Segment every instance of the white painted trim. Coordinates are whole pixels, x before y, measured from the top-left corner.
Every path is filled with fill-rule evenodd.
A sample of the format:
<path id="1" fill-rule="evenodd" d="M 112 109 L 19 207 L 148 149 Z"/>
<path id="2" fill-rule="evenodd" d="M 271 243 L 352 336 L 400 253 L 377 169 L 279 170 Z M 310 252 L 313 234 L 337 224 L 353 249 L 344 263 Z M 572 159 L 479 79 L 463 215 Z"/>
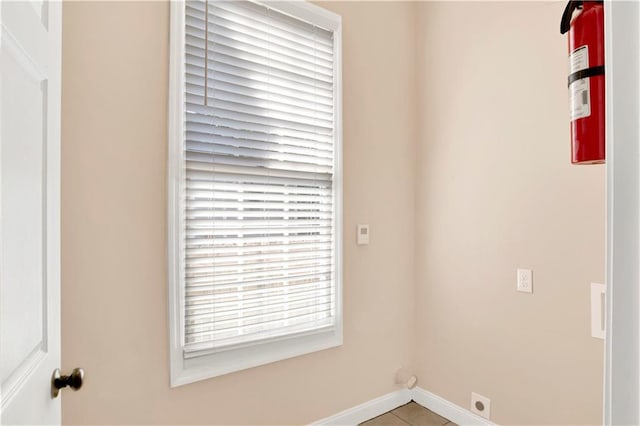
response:
<path id="1" fill-rule="evenodd" d="M 441 397 L 416 386 L 413 390 L 403 389 L 387 394 L 312 423 L 313 426 L 336 425 L 357 425 L 408 403 L 413 400 L 418 404 L 459 425 L 475 425 L 488 426 L 496 424 L 469 411 Z"/>
<path id="2" fill-rule="evenodd" d="M 3 118 L 2 109 L 2 104 L 0 101 L 0 164 L 2 164 L 2 149 L 3 141 L 2 134 L 4 134 L 3 130 L 2 116 Z M 0 426 L 2 426 L 3 398 L 3 390 L 0 382 Z M 3 29 L 0 27 L 0 55 L 2 54 L 3 38 Z M 2 173 L 0 173 L 0 205 L 2 198 Z M 2 244 L 0 244 L 0 268 L 2 268 L 2 259 L 3 257 Z M 2 226 L 1 228 L 2 220 L 2 208 L 0 208 L 0 233 L 2 233 Z M 2 21 L 2 8 L 0 5 L 0 26 Z M 0 80 L 0 92 L 2 92 L 2 80 Z"/>
<path id="3" fill-rule="evenodd" d="M 342 179 L 342 55 L 341 16 L 305 1 L 283 2 L 265 1 L 268 7 L 334 32 L 334 69 L 335 77 L 334 92 L 335 122 L 334 175 L 333 179 L 335 214 L 334 218 L 335 286 L 335 324 L 328 330 L 318 330 L 298 335 L 291 335 L 254 345 L 188 358 L 184 357 L 184 288 L 183 284 L 184 270 L 184 214 L 183 203 L 185 190 L 184 167 L 184 87 L 185 1 L 171 1 L 170 35 L 169 132 L 167 167 L 168 171 L 168 286 L 170 385 L 174 387 L 217 376 L 341 345 L 343 341 L 343 331 L 342 238 L 343 234 Z"/>
<path id="4" fill-rule="evenodd" d="M 293 336 L 272 342 L 254 344 L 250 346 L 220 352 L 188 359 L 179 358 L 181 368 L 176 376 L 172 378 L 171 386 L 175 387 L 218 376 L 279 361 L 342 345 L 342 339 L 336 329 L 330 331 L 300 336 Z"/>
<path id="5" fill-rule="evenodd" d="M 328 425 L 357 425 L 385 413 L 409 402 L 412 400 L 412 391 L 407 389 L 402 389 L 374 399 L 338 413 L 334 415 L 312 423 L 313 426 Z"/>
<path id="6" fill-rule="evenodd" d="M 621 1 L 605 0 L 606 132 L 607 228 L 606 291 L 606 325 L 604 387 L 604 424 L 640 424 L 640 273 L 639 269 L 640 249 L 640 146 L 640 127 L 638 121 L 640 113 L 640 4 L 635 1 Z"/>
<path id="7" fill-rule="evenodd" d="M 184 1 L 176 1 L 170 3 L 170 70 L 168 116 L 168 154 L 167 163 L 168 177 L 167 186 L 168 214 L 167 218 L 168 234 L 168 288 L 170 383 L 174 387 L 184 373 L 183 342 L 184 319 L 182 314 L 183 288 L 181 284 L 184 268 L 184 255 L 181 242 L 183 238 L 183 223 L 184 219 L 181 207 L 180 197 L 184 192 L 184 179 L 183 170 L 180 166 L 184 159 L 184 122 L 183 118 L 184 92 L 184 53 L 185 37 L 184 33 L 185 5 Z"/>
<path id="8" fill-rule="evenodd" d="M 437 395 L 416 386 L 412 391 L 412 399 L 417 403 L 443 417 L 459 425 L 494 425 L 496 424 L 471 412 Z"/>

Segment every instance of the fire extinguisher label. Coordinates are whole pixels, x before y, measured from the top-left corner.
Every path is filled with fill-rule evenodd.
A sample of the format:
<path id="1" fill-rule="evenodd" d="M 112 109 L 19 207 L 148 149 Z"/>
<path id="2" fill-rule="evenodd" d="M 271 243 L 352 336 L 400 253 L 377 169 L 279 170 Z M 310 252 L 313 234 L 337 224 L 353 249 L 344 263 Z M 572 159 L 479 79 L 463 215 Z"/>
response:
<path id="1" fill-rule="evenodd" d="M 569 87 L 570 97 L 570 109 L 571 121 L 591 116 L 590 93 L 589 77 L 573 81 Z M 588 45 L 584 45 L 574 50 L 569 57 L 569 75 L 589 67 Z"/>

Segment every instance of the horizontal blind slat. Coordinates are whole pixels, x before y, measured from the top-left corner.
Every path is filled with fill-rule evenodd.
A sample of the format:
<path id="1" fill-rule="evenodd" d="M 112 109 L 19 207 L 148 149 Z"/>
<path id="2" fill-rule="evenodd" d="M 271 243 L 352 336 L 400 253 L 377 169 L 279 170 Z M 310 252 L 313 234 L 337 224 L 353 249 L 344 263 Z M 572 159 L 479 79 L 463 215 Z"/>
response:
<path id="1" fill-rule="evenodd" d="M 214 336 L 206 336 L 203 338 L 191 338 L 186 344 L 184 350 L 185 358 L 197 357 L 201 353 L 215 353 L 223 350 L 232 349 L 239 347 L 245 347 L 248 342 L 254 342 L 269 341 L 284 336 L 288 337 L 291 336 L 302 335 L 308 332 L 328 330 L 335 324 L 333 316 L 329 314 L 322 317 L 316 316 L 310 319 L 304 318 L 296 319 L 287 322 L 283 325 L 278 327 L 270 327 L 265 330 L 261 327 L 243 329 L 240 335 L 238 331 L 222 332 L 218 333 Z"/>
<path id="2" fill-rule="evenodd" d="M 273 10 L 266 6 L 258 3 L 248 2 L 223 1 L 210 3 L 214 8 L 218 8 L 217 13 L 211 10 L 210 13 L 216 16 L 222 16 L 222 9 L 238 17 L 248 19 L 252 26 L 259 27 L 268 28 L 270 34 L 279 34 L 306 39 L 306 44 L 311 45 L 316 49 L 325 49 L 332 53 L 333 39 L 333 35 L 331 31 L 319 27 L 304 21 Z"/>
<path id="3" fill-rule="evenodd" d="M 213 16 L 212 21 L 214 23 L 213 28 L 209 28 L 209 37 L 215 37 L 219 35 L 226 36 L 233 33 L 233 39 L 244 44 L 259 48 L 276 52 L 288 58 L 302 60 L 309 64 L 320 65 L 332 71 L 333 65 L 333 59 L 331 49 L 318 49 L 319 43 L 316 42 L 315 47 L 306 43 L 300 43 L 280 37 L 272 31 L 266 30 L 261 30 L 255 27 L 250 27 L 220 16 Z M 201 30 L 205 29 L 201 26 L 203 14 L 199 16 L 192 16 L 192 25 Z M 200 34 L 204 35 L 204 31 Z"/>
<path id="4" fill-rule="evenodd" d="M 333 196 L 331 188 L 319 186 L 310 187 L 306 186 L 283 185 L 267 184 L 261 182 L 257 182 L 244 178 L 234 178 L 234 180 L 224 180 L 212 181 L 191 179 L 187 184 L 187 197 L 190 191 L 215 191 L 254 192 L 293 195 L 308 195 Z"/>
<path id="5" fill-rule="evenodd" d="M 185 96 L 188 104 L 194 107 L 191 111 L 196 112 L 200 112 L 209 116 L 222 120 L 234 120 L 230 122 L 251 123 L 266 126 L 271 129 L 277 129 L 281 131 L 287 130 L 294 133 L 289 133 L 295 135 L 305 135 L 312 138 L 318 134 L 330 136 L 333 129 L 323 120 L 317 120 L 311 119 L 301 120 L 294 116 L 288 116 L 277 111 L 269 111 L 233 102 L 208 98 L 210 103 L 207 106 L 203 106 L 197 96 L 187 93 Z"/>
<path id="6" fill-rule="evenodd" d="M 186 294 L 186 307 L 195 311 L 199 309 L 210 309 L 213 307 L 224 306 L 242 301 L 249 301 L 262 300 L 270 295 L 276 295 L 285 293 L 290 294 L 296 294 L 323 289 L 332 290 L 331 280 L 319 280 L 291 283 L 284 286 L 271 287 L 249 288 L 235 289 L 227 291 L 220 291 L 214 292 L 211 290 L 191 291 Z"/>
<path id="7" fill-rule="evenodd" d="M 231 265 L 239 265 L 243 266 L 247 265 L 266 264 L 272 262 L 313 260 L 320 256 L 324 257 L 331 256 L 333 251 L 331 246 L 323 247 L 309 247 L 309 250 L 292 252 L 278 252 L 250 254 L 235 254 L 224 256 L 217 255 L 214 257 L 207 256 L 195 257 L 187 257 L 186 262 L 186 268 Z"/>
<path id="8" fill-rule="evenodd" d="M 235 129 L 227 127 L 213 125 L 206 122 L 212 119 L 208 116 L 201 116 L 196 113 L 187 113 L 191 120 L 186 127 L 186 137 L 193 136 L 205 137 L 210 139 L 219 137 L 224 138 L 233 138 L 234 140 L 251 141 L 289 146 L 293 146 L 321 151 L 325 151 L 333 154 L 333 146 L 324 140 L 324 136 L 316 135 L 315 140 L 298 137 L 290 137 L 245 129 Z"/>
<path id="9" fill-rule="evenodd" d="M 209 67 L 216 63 L 235 67 L 243 69 L 255 74 L 260 74 L 266 77 L 277 77 L 281 82 L 289 85 L 293 83 L 303 84 L 320 89 L 331 90 L 333 86 L 333 79 L 315 75 L 295 67 L 277 67 L 266 58 L 247 53 L 243 53 L 225 46 L 209 41 L 210 48 L 205 51 L 198 50 L 196 38 L 189 38 L 190 44 L 187 44 L 186 49 L 187 66 L 195 66 L 204 67 L 206 62 L 206 66 Z"/>
<path id="10" fill-rule="evenodd" d="M 221 79 L 220 73 L 208 73 L 206 90 L 211 93 L 223 93 L 231 94 L 257 102 L 270 102 L 269 106 L 287 111 L 291 111 L 295 108 L 294 112 L 316 115 L 325 120 L 333 121 L 333 105 L 330 104 L 331 98 L 320 93 L 304 93 L 287 88 L 276 87 L 271 82 L 263 84 L 253 82 L 251 85 L 240 78 Z M 204 96 L 205 85 L 204 74 L 187 74 L 186 82 L 186 90 L 198 96 Z"/>
<path id="11" fill-rule="evenodd" d="M 242 146 L 239 142 L 237 145 L 219 144 L 215 141 L 211 142 L 196 142 L 186 139 L 186 151 L 196 154 L 215 155 L 223 156 L 221 155 L 250 158 L 262 160 L 276 160 L 284 162 L 300 163 L 317 166 L 333 166 L 333 159 L 305 153 L 296 153 L 283 149 L 278 151 L 274 150 L 267 150 L 254 147 L 249 144 Z"/>
<path id="12" fill-rule="evenodd" d="M 282 285 L 254 288 L 250 287 L 234 288 L 234 287 L 210 289 L 189 289 L 186 294 L 186 306 L 190 309 L 207 308 L 216 307 L 219 303 L 234 302 L 241 299 L 243 300 L 247 298 L 251 299 L 256 298 L 261 299 L 270 294 L 278 294 L 282 292 L 301 292 L 316 288 L 332 288 L 330 279 L 314 279 L 300 280 Z"/>
<path id="13" fill-rule="evenodd" d="M 211 329 L 211 323 L 220 324 L 226 321 L 232 325 L 234 321 L 245 324 L 248 320 L 254 323 L 259 323 L 262 319 L 293 311 L 323 311 L 331 302 L 332 294 L 330 294 L 320 292 L 309 297 L 294 297 L 288 298 L 281 296 L 280 300 L 275 299 L 271 302 L 253 306 L 231 307 L 222 308 L 214 312 L 197 314 L 186 317 L 186 322 L 192 331 L 197 331 L 198 327 L 205 330 Z"/>
<path id="14" fill-rule="evenodd" d="M 261 185 L 279 185 L 285 187 L 298 188 L 306 190 L 321 189 L 331 189 L 333 184 L 329 176 L 323 175 L 316 179 L 311 178 L 306 175 L 301 176 L 281 175 L 280 172 L 276 173 L 271 172 L 268 176 L 258 174 L 255 170 L 251 169 L 251 173 L 226 173 L 220 168 L 216 168 L 215 175 L 212 171 L 201 169 L 197 163 L 190 166 L 196 166 L 196 169 L 191 168 L 186 170 L 186 180 L 189 182 L 196 182 L 201 183 L 205 182 L 218 183 L 220 182 L 238 184 Z"/>
<path id="15" fill-rule="evenodd" d="M 253 238 L 247 236 L 236 238 L 214 239 L 185 239 L 185 249 L 196 249 L 211 248 L 218 249 L 243 247 L 241 248 L 260 247 L 268 247 L 272 244 L 278 244 L 283 245 L 292 242 L 308 243 L 323 242 L 332 237 L 332 233 L 317 233 L 314 235 L 289 235 L 265 236 Z"/>
<path id="16" fill-rule="evenodd" d="M 232 236 L 243 236 L 247 235 L 254 236 L 282 235 L 301 234 L 305 235 L 322 231 L 328 232 L 332 229 L 331 225 L 320 226 L 317 225 L 313 226 L 288 226 L 264 228 L 246 228 L 242 227 L 230 228 L 202 229 L 187 229 L 186 234 L 186 239 L 196 238 L 210 238 Z"/>
<path id="17" fill-rule="evenodd" d="M 222 230 L 245 229 L 287 229 L 291 227 L 294 229 L 320 226 L 329 227 L 333 224 L 331 219 L 312 219 L 307 218 L 303 219 L 281 219 L 267 220 L 263 219 L 257 220 L 236 220 L 232 219 L 218 220 L 209 220 L 189 221 L 185 229 L 194 231 L 203 230 L 210 230 L 215 229 Z"/>
<path id="18" fill-rule="evenodd" d="M 244 262 L 242 261 L 235 263 L 226 263 L 215 265 L 194 265 L 187 262 L 186 269 L 186 274 L 187 278 L 191 277 L 206 276 L 213 274 L 218 276 L 243 273 L 252 273 L 257 274 L 261 273 L 286 272 L 306 266 L 313 268 L 325 267 L 332 257 L 331 251 L 327 251 L 320 253 L 316 253 L 315 256 L 298 259 L 267 259 L 261 258 L 258 262 L 257 260 Z"/>
<path id="19" fill-rule="evenodd" d="M 276 118 L 286 114 L 287 121 L 291 121 L 295 119 L 296 122 L 322 125 L 332 128 L 333 118 L 332 113 L 298 102 L 293 103 L 289 101 L 269 99 L 270 97 L 268 92 L 257 90 L 230 91 L 224 89 L 233 89 L 229 87 L 222 88 L 214 84 L 207 85 L 208 93 L 208 101 L 207 105 L 214 108 L 228 106 L 236 106 L 250 113 L 263 113 L 266 111 L 272 112 Z M 205 89 L 203 85 L 187 81 L 186 88 L 186 94 L 195 96 L 198 99 L 202 99 L 204 95 Z"/>
<path id="20" fill-rule="evenodd" d="M 228 312 L 237 309 L 237 305 L 241 304 L 242 308 L 253 308 L 265 306 L 270 306 L 283 303 L 283 301 L 307 301 L 316 297 L 320 297 L 333 296 L 332 290 L 331 286 L 320 287 L 300 290 L 283 291 L 270 293 L 266 295 L 260 294 L 247 297 L 237 300 L 223 302 L 219 301 L 209 304 L 187 305 L 186 319 L 196 319 L 209 318 L 212 314 L 222 312 Z"/>
<path id="21" fill-rule="evenodd" d="M 331 183 L 330 176 L 326 174 L 312 173 L 303 173 L 284 170 L 270 170 L 267 176 L 262 171 L 249 167 L 239 167 L 235 168 L 222 165 L 213 165 L 209 163 L 187 162 L 187 179 L 200 180 L 209 177 L 213 180 L 215 176 L 231 176 L 234 169 L 239 175 L 249 175 L 255 177 L 257 183 L 259 178 L 268 178 L 274 181 L 287 182 L 292 185 L 299 185 L 302 187 L 309 187 L 313 185 L 325 183 Z"/>
<path id="22" fill-rule="evenodd" d="M 278 244 L 272 243 L 267 245 L 257 246 L 244 246 L 220 247 L 215 249 L 206 247 L 200 248 L 186 248 L 186 260 L 202 258 L 209 259 L 215 256 L 223 259 L 227 257 L 239 256 L 264 255 L 284 253 L 289 253 L 293 254 L 301 252 L 307 252 L 308 249 L 317 250 L 323 250 L 332 248 L 331 239 L 327 238 L 323 240 L 320 239 L 315 242 L 288 242 L 284 244 Z"/>
<path id="23" fill-rule="evenodd" d="M 213 277 L 211 282 L 229 282 L 237 279 L 246 282 L 253 280 L 259 280 L 276 279 L 302 273 L 322 271 L 328 270 L 332 267 L 331 256 L 326 257 L 309 260 L 285 262 L 275 262 L 271 264 L 265 264 L 263 269 L 259 269 L 245 268 L 241 265 L 210 267 L 186 268 L 185 274 L 188 282 L 191 278 L 196 279 L 206 277 Z"/>
<path id="24" fill-rule="evenodd" d="M 208 91 L 222 91 L 250 97 L 260 100 L 268 100 L 276 104 L 300 107 L 306 110 L 324 114 L 325 119 L 333 120 L 332 91 L 319 91 L 316 87 L 308 86 L 307 91 L 294 88 L 289 85 L 277 85 L 270 79 L 266 82 L 250 79 L 236 75 L 231 75 L 226 72 L 210 69 L 206 87 Z M 196 67 L 188 67 L 185 81 L 187 90 L 198 90 L 197 94 L 202 96 L 205 88 L 204 70 Z"/>
<path id="25" fill-rule="evenodd" d="M 204 51 L 205 45 L 208 40 L 209 53 L 223 53 L 244 60 L 269 66 L 279 70 L 284 70 L 328 82 L 332 82 L 332 75 L 333 63 L 316 56 L 305 57 L 305 55 L 292 56 L 291 53 L 282 53 L 280 49 L 264 48 L 265 43 L 247 39 L 242 43 L 242 34 L 227 30 L 219 26 L 218 21 L 214 19 L 213 24 L 210 29 L 206 40 L 204 26 L 200 27 L 196 19 L 187 19 L 186 41 L 188 46 L 195 48 L 192 52 Z M 262 47 L 256 44 L 263 44 Z"/>
<path id="26" fill-rule="evenodd" d="M 254 150 L 267 153 L 264 155 L 297 155 L 301 158 L 310 157 L 314 159 L 313 161 L 321 161 L 326 165 L 333 165 L 332 153 L 316 149 L 264 142 L 247 140 L 238 140 L 211 135 L 204 135 L 193 132 L 186 132 L 186 145 L 187 149 L 197 152 L 215 154 L 217 149 L 231 149 Z"/>
<path id="27" fill-rule="evenodd" d="M 285 309 L 273 312 L 269 312 L 262 314 L 249 315 L 246 317 L 221 320 L 206 324 L 196 325 L 190 325 L 187 334 L 187 338 L 191 336 L 197 336 L 208 335 L 216 331 L 244 328 L 248 325 L 256 325 L 277 322 L 283 322 L 290 318 L 303 317 L 308 317 L 314 315 L 326 313 L 330 311 L 330 302 L 317 306 L 306 306 L 289 309 Z M 241 319 L 243 324 L 239 324 Z"/>
<path id="28" fill-rule="evenodd" d="M 289 79 L 270 74 L 265 74 L 252 69 L 228 63 L 222 60 L 208 62 L 207 75 L 207 87 L 223 83 L 230 83 L 247 89 L 267 91 L 275 96 L 281 96 L 290 101 L 302 100 L 308 102 L 316 102 L 319 108 L 326 110 L 333 108 L 333 87 L 327 88 L 319 86 L 315 81 L 305 81 Z M 204 88 L 205 74 L 204 57 L 187 54 L 185 81 L 194 84 L 200 82 Z"/>
<path id="29" fill-rule="evenodd" d="M 292 127 L 292 123 L 280 123 L 284 126 L 277 127 L 278 120 L 274 119 L 264 118 L 242 113 L 234 114 L 227 110 L 215 110 L 205 106 L 187 103 L 187 110 L 188 119 L 193 120 L 187 124 L 197 123 L 206 125 L 210 127 L 212 132 L 216 132 L 218 127 L 223 127 L 240 131 L 247 131 L 258 134 L 263 134 L 275 137 L 279 136 L 291 139 L 297 139 L 313 141 L 317 143 L 323 142 L 330 143 L 333 136 L 327 130 L 320 127 L 307 126 L 301 125 Z M 186 125 L 187 130 L 191 129 L 191 125 Z M 242 121 L 252 119 L 255 118 L 255 121 Z"/>
<path id="30" fill-rule="evenodd" d="M 222 1 L 217 1 L 209 3 L 210 22 L 217 17 L 221 17 L 231 21 L 243 24 L 246 28 L 256 29 L 274 37 L 303 46 L 313 46 L 314 50 L 324 51 L 332 55 L 332 33 L 309 24 L 304 28 L 293 28 L 281 22 L 275 22 L 278 16 L 285 17 L 277 12 L 268 14 L 268 9 L 264 6 L 260 9 L 249 9 L 243 6 L 254 7 L 255 3 L 248 2 Z M 204 20 L 204 2 L 188 2 L 187 7 L 187 16 L 199 16 Z"/>
<path id="31" fill-rule="evenodd" d="M 223 188 L 216 187 L 212 189 L 192 189 L 188 185 L 186 195 L 186 200 L 225 201 L 232 201 L 236 200 L 249 201 L 277 201 L 290 204 L 293 203 L 303 203 L 324 204 L 331 203 L 333 199 L 332 194 L 325 194 L 319 193 L 315 194 L 301 193 L 290 193 L 286 191 L 276 192 L 271 192 L 255 190 L 248 190 L 244 189 L 245 185 L 237 185 L 236 188 L 231 187 Z"/>
<path id="32" fill-rule="evenodd" d="M 213 288 L 217 289 L 239 287 L 249 287 L 261 285 L 270 285 L 306 279 L 323 278 L 329 276 L 334 272 L 330 269 L 321 270 L 312 272 L 307 271 L 305 267 L 300 270 L 292 271 L 287 275 L 266 277 L 252 277 L 252 279 L 244 279 L 241 281 L 235 279 L 235 277 L 227 277 L 223 281 L 222 279 L 216 280 L 210 277 L 202 277 L 192 278 L 188 280 L 188 286 L 192 286 L 194 290 L 200 289 L 200 290 Z"/>
<path id="33" fill-rule="evenodd" d="M 333 59 L 333 38 L 331 32 L 327 31 L 323 33 L 321 29 L 311 28 L 308 32 L 291 31 L 276 25 L 266 19 L 262 19 L 259 15 L 248 15 L 242 10 L 227 2 L 209 2 L 209 21 L 224 20 L 227 28 L 231 22 L 235 25 L 231 29 L 249 34 L 253 34 L 263 39 L 270 37 L 269 41 L 290 49 L 294 51 L 301 49 L 312 54 L 324 53 L 326 58 Z M 204 2 L 188 2 L 186 10 L 186 16 L 204 21 Z"/>
<path id="34" fill-rule="evenodd" d="M 220 155 L 216 156 L 208 156 L 203 154 L 187 151 L 186 158 L 189 165 L 199 166 L 203 168 L 209 165 L 214 172 L 219 167 L 229 166 L 229 168 L 235 166 L 254 169 L 264 169 L 263 174 L 268 174 L 267 170 L 270 171 L 281 171 L 293 174 L 297 172 L 299 175 L 306 174 L 310 175 L 325 174 L 332 174 L 332 166 L 312 165 L 297 162 L 272 160 L 266 159 Z"/>

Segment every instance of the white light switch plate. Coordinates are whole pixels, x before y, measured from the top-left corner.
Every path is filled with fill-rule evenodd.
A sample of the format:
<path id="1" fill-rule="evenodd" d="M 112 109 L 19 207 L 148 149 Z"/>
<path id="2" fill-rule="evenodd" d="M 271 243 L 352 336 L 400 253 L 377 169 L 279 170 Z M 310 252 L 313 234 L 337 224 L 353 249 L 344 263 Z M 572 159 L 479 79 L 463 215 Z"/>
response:
<path id="1" fill-rule="evenodd" d="M 370 232 L 369 225 L 367 224 L 358 224 L 357 227 L 357 244 L 360 245 L 368 245 L 370 240 Z"/>

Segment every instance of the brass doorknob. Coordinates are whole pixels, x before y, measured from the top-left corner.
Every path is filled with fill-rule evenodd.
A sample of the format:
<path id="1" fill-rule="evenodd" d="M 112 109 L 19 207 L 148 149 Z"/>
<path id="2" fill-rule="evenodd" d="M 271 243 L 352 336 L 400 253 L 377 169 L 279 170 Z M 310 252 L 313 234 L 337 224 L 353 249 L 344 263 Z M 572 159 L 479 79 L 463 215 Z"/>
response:
<path id="1" fill-rule="evenodd" d="M 52 383 L 51 392 L 52 398 L 56 398 L 59 394 L 60 389 L 67 387 L 69 387 L 75 391 L 79 390 L 83 386 L 84 372 L 82 368 L 76 368 L 72 371 L 70 375 L 61 375 L 61 371 L 56 368 L 53 373 L 52 378 Z"/>

